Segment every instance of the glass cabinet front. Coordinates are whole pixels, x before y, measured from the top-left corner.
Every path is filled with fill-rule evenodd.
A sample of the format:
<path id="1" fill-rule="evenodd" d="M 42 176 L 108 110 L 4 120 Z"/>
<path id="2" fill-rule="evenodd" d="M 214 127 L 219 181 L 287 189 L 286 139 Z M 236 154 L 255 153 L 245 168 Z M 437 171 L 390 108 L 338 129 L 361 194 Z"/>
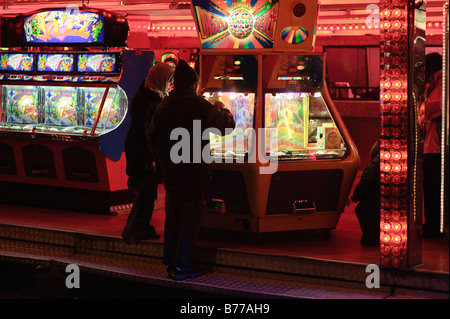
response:
<path id="1" fill-rule="evenodd" d="M 103 99 L 107 88 L 103 87 L 51 86 L 17 85 L 1 85 L 1 113 L 0 130 L 29 131 L 46 133 L 53 133 L 57 132 L 69 134 L 89 134 L 95 125 L 95 134 L 101 135 L 110 131 L 117 127 L 125 117 L 128 103 L 126 93 L 118 86 L 109 88 L 106 98 Z M 100 114 L 100 107 L 103 100 L 104 103 Z"/>
<path id="2" fill-rule="evenodd" d="M 340 158 L 344 157 L 347 148 L 343 139 L 331 115 L 324 99 L 320 92 L 286 92 L 282 93 L 265 93 L 265 126 L 266 130 L 265 143 L 266 154 L 276 157 L 281 160 L 286 159 L 321 159 Z"/>
<path id="3" fill-rule="evenodd" d="M 210 147 L 212 158 L 229 158 L 241 160 L 248 156 L 249 150 L 249 142 L 252 137 L 252 131 L 254 127 L 255 93 L 231 92 L 216 92 L 212 93 L 206 93 L 205 96 L 213 104 L 217 99 L 224 103 L 226 108 L 230 110 L 235 120 L 235 128 L 228 134 L 221 136 L 218 134 L 210 133 Z"/>
<path id="4" fill-rule="evenodd" d="M 263 67 L 262 82 L 264 91 L 263 98 L 263 116 L 265 131 L 265 149 L 267 156 L 274 157 L 280 160 L 304 160 L 339 159 L 345 157 L 348 148 L 330 111 L 332 101 L 327 101 L 324 95 L 326 88 L 323 83 L 324 77 L 324 56 L 319 54 L 301 55 L 281 54 L 263 56 Z"/>

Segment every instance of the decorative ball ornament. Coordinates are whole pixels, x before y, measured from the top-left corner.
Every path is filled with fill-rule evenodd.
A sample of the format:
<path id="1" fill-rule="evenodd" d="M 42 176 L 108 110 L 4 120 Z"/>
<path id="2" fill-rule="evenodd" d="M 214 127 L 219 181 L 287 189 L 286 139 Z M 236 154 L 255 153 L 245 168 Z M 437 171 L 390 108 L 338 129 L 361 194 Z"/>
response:
<path id="1" fill-rule="evenodd" d="M 231 35 L 238 39 L 244 39 L 251 35 L 253 30 L 253 26 L 254 20 L 252 13 L 248 9 L 242 8 L 237 8 L 229 15 L 228 20 L 228 29 Z"/>
<path id="2" fill-rule="evenodd" d="M 308 32 L 305 28 L 298 26 L 289 26 L 285 28 L 284 28 L 281 33 L 281 38 L 286 42 L 292 44 L 297 44 L 301 43 L 307 39 L 308 37 Z"/>

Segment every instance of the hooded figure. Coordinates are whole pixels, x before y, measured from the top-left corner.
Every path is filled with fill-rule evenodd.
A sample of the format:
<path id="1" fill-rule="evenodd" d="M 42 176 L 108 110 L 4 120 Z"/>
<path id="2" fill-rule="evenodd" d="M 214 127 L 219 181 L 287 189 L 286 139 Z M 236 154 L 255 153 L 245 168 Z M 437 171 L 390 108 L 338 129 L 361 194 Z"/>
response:
<path id="1" fill-rule="evenodd" d="M 209 152 L 209 138 L 205 139 L 203 135 L 204 130 L 211 129 L 224 134 L 226 129 L 234 130 L 235 122 L 230 111 L 224 107 L 223 103 L 214 105 L 197 95 L 199 80 L 198 74 L 184 61 L 180 59 L 174 73 L 174 90 L 159 104 L 152 122 L 151 133 L 155 142 L 157 154 L 161 165 L 163 180 L 166 191 L 166 201 L 165 205 L 166 217 L 164 228 L 164 250 L 163 263 L 167 266 L 168 276 L 176 280 L 181 280 L 199 275 L 193 264 L 192 257 L 203 211 L 203 205 L 204 193 L 209 184 L 210 176 L 209 164 L 204 159 L 204 155 Z"/>
<path id="2" fill-rule="evenodd" d="M 126 168 L 126 172 L 129 178 L 128 183 L 129 188 L 136 193 L 134 203 L 122 235 L 125 238 L 130 238 L 135 240 L 159 238 L 150 222 L 154 207 L 154 202 L 157 196 L 157 189 L 158 183 L 161 183 L 160 169 L 156 164 L 155 156 L 150 142 L 149 131 L 150 123 L 157 106 L 168 92 L 170 88 L 174 70 L 170 65 L 163 63 L 158 63 L 151 68 L 146 79 L 140 86 L 132 100 L 130 107 L 131 124 L 125 142 L 125 151 L 127 163 Z"/>
<path id="3" fill-rule="evenodd" d="M 212 104 L 197 94 L 199 78 L 197 73 L 184 61 L 180 59 L 174 73 L 174 89 L 169 96 L 165 97 L 157 109 L 152 126 L 152 132 L 155 136 L 154 140 L 157 145 L 166 190 L 174 190 L 198 188 L 204 189 L 208 186 L 210 177 L 209 166 L 204 160 L 201 153 L 205 146 L 209 143 L 209 139 L 203 139 L 198 133 L 203 134 L 204 130 L 214 128 L 219 130 L 223 135 L 227 128 L 234 129 L 235 123 L 232 115 L 227 108 L 223 108 L 223 102 L 220 107 Z M 179 140 L 179 135 L 176 140 L 170 138 L 170 134 L 183 134 L 184 129 L 188 132 Z"/>

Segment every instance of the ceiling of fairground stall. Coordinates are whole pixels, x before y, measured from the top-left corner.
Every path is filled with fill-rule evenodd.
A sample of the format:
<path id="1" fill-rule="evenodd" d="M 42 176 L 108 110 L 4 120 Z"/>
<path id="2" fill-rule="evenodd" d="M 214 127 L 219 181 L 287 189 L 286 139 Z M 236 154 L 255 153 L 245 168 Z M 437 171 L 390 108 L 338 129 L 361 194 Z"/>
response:
<path id="1" fill-rule="evenodd" d="M 190 1 L 173 0 L 53 0 L 0 0 L 0 16 L 12 16 L 44 8 L 64 8 L 71 6 L 80 8 L 84 6 L 126 13 L 131 32 L 147 33 L 148 37 L 197 37 L 195 27 L 190 8 Z M 375 35 L 379 32 L 377 28 L 366 28 L 366 22 L 369 16 L 374 13 L 378 6 L 378 1 L 374 0 L 319 0 L 320 8 L 317 23 L 317 35 L 346 35 L 350 36 L 371 34 Z M 443 6 L 446 1 L 428 0 L 426 4 L 427 12 L 427 34 L 442 34 Z"/>

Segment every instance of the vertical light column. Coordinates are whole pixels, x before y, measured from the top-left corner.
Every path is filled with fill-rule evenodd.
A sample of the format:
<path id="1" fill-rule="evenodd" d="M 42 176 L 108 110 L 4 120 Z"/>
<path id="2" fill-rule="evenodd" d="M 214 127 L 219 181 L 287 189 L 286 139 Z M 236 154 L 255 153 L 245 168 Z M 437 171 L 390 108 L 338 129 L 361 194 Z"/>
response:
<path id="1" fill-rule="evenodd" d="M 443 233 L 448 232 L 449 222 L 449 210 L 448 206 L 449 196 L 448 198 L 449 190 L 449 181 L 448 177 L 449 167 L 449 109 L 449 3 L 445 2 L 443 8 L 443 79 L 442 86 L 443 84 L 442 107 L 441 152 L 441 188 L 440 211 L 440 231 Z"/>
<path id="2" fill-rule="evenodd" d="M 421 90 L 417 86 L 413 73 L 418 72 L 413 65 L 417 60 L 413 46 L 416 42 L 414 22 L 414 2 L 403 0 L 381 0 L 380 5 L 380 104 L 381 117 L 380 152 L 380 240 L 381 266 L 396 268 L 410 267 L 410 248 L 412 238 L 413 246 L 417 246 L 416 240 L 417 235 L 410 232 L 410 226 L 415 229 L 415 224 L 419 217 L 417 207 L 421 201 L 417 200 L 418 193 L 417 186 L 418 152 L 415 113 L 411 108 L 415 108 L 418 102 Z M 421 260 L 421 250 L 416 257 L 412 259 Z M 421 41 L 425 42 L 424 37 Z"/>

